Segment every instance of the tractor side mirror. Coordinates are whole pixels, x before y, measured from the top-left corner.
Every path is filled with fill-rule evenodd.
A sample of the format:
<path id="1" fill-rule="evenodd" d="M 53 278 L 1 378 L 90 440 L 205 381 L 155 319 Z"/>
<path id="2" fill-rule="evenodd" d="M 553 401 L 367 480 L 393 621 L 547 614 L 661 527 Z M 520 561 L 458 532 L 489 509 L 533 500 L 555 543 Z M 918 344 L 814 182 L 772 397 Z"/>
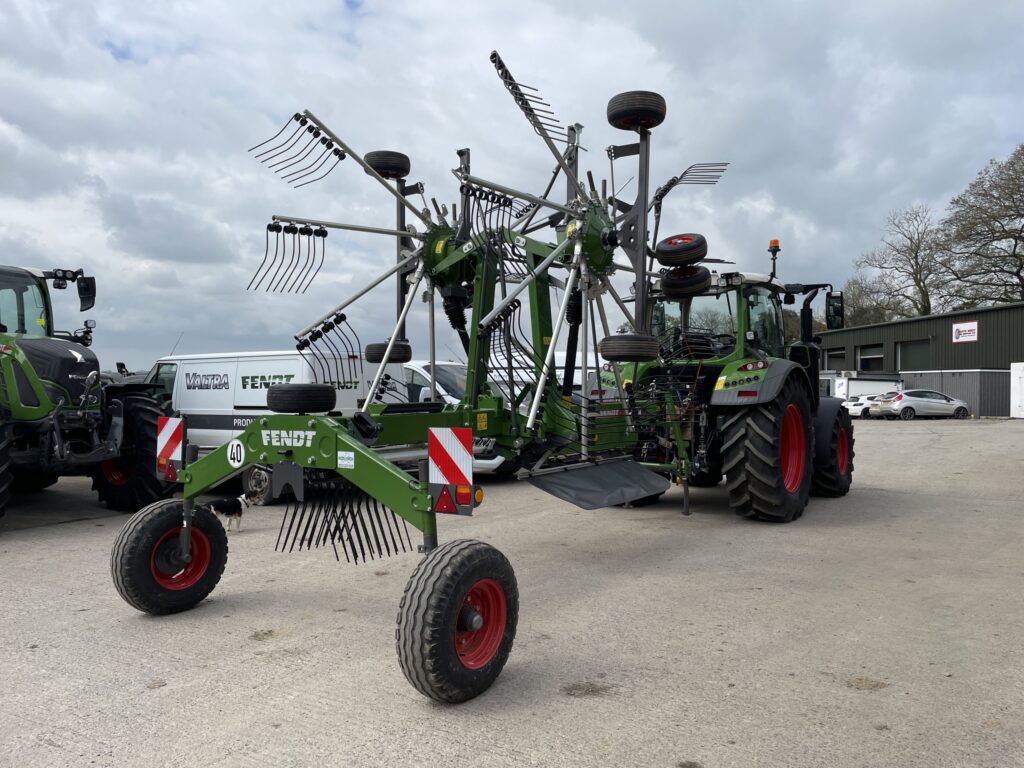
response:
<path id="1" fill-rule="evenodd" d="M 825 313 L 826 325 L 829 330 L 834 330 L 844 328 L 844 304 L 843 293 L 840 291 L 833 291 L 826 295 Z"/>
<path id="2" fill-rule="evenodd" d="M 783 297 L 783 305 L 794 305 L 796 300 L 795 296 L 791 293 L 785 293 Z"/>
<path id="3" fill-rule="evenodd" d="M 80 311 L 87 311 L 95 306 L 96 290 L 96 281 L 94 277 L 87 277 L 83 276 L 77 278 L 77 289 L 80 300 Z"/>

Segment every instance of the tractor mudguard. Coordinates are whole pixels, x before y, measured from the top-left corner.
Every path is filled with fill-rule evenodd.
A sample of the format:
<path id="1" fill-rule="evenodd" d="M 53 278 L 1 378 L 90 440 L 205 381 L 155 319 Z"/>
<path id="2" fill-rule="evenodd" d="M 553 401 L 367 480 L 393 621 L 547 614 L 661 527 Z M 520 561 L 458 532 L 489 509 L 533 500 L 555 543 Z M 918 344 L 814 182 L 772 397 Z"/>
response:
<path id="1" fill-rule="evenodd" d="M 843 399 L 832 397 L 821 397 L 818 409 L 814 416 L 815 449 L 814 460 L 814 468 L 817 470 L 828 464 L 831 456 L 831 444 L 833 428 L 837 414 L 843 403 Z"/>
<path id="2" fill-rule="evenodd" d="M 761 380 L 732 387 L 724 387 L 727 377 L 723 375 L 719 378 L 711 400 L 712 406 L 743 406 L 770 402 L 778 396 L 786 379 L 793 371 L 797 371 L 810 396 L 812 392 L 805 369 L 801 366 L 785 358 L 778 358 L 771 362 L 767 371 Z M 756 391 L 756 395 L 739 396 L 741 392 Z"/>

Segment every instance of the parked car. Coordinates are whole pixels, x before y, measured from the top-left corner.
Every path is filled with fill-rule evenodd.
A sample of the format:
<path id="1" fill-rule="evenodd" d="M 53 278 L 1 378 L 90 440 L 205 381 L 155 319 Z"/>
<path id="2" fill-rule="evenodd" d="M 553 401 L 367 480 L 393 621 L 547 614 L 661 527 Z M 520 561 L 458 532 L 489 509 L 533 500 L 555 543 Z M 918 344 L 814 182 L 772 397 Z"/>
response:
<path id="1" fill-rule="evenodd" d="M 882 394 L 864 395 L 855 396 L 843 403 L 852 418 L 870 418 L 870 407 L 874 401 L 882 399 L 891 399 L 900 393 L 896 390 Z"/>
<path id="2" fill-rule="evenodd" d="M 925 417 L 950 417 L 960 419 L 967 418 L 970 414 L 968 405 L 965 401 L 949 397 L 939 392 L 928 390 L 908 390 L 891 397 L 884 397 L 871 403 L 869 409 L 871 417 L 882 418 L 900 418 L 904 420 L 911 420 L 918 416 Z"/>

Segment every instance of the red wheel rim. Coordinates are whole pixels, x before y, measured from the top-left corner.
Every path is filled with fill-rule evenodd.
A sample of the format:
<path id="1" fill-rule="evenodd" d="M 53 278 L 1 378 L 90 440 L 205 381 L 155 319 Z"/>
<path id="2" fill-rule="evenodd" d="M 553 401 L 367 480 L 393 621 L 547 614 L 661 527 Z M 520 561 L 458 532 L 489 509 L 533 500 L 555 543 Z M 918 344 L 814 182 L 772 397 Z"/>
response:
<path id="1" fill-rule="evenodd" d="M 126 469 L 116 460 L 106 460 L 99 465 L 106 481 L 111 485 L 116 486 L 123 486 L 128 484 L 131 474 L 131 469 Z"/>
<path id="2" fill-rule="evenodd" d="M 468 607 L 480 615 L 483 621 L 481 628 L 475 631 L 456 629 L 454 636 L 455 648 L 460 661 L 468 669 L 480 669 L 492 660 L 501 645 L 507 620 L 507 606 L 504 591 L 494 579 L 482 579 L 474 584 L 467 593 L 460 611 Z"/>
<path id="3" fill-rule="evenodd" d="M 195 527 L 191 530 L 190 547 L 191 561 L 176 572 L 172 572 L 172 567 L 168 565 L 172 552 L 177 549 L 181 527 L 166 532 L 157 542 L 152 549 L 150 561 L 151 574 L 160 587 L 171 590 L 181 590 L 194 586 L 204 575 L 211 561 L 211 545 L 204 532 Z"/>
<path id="4" fill-rule="evenodd" d="M 837 460 L 839 473 L 845 475 L 847 471 L 849 456 L 849 440 L 847 430 L 841 429 L 838 437 Z"/>
<path id="5" fill-rule="evenodd" d="M 789 404 L 784 411 L 781 446 L 781 465 L 783 480 L 786 490 L 791 493 L 797 491 L 803 480 L 806 461 L 806 437 L 803 416 L 795 404 Z"/>
<path id="6" fill-rule="evenodd" d="M 679 236 L 673 237 L 668 240 L 668 245 L 673 246 L 687 244 L 693 242 L 695 238 L 690 235 Z"/>

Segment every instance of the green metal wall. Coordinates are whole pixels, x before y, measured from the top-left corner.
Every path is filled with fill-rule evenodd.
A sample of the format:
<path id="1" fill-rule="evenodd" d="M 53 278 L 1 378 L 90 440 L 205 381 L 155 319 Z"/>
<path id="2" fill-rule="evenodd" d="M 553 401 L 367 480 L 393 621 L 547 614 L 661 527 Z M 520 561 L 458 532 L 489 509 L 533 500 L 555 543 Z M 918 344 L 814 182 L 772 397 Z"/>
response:
<path id="1" fill-rule="evenodd" d="M 1008 369 L 1011 363 L 1024 361 L 1024 302 L 995 307 L 852 328 L 822 332 L 823 365 L 827 368 L 826 357 L 830 351 L 845 350 L 845 370 L 857 370 L 857 347 L 881 344 L 883 349 L 882 371 L 921 370 Z M 971 321 L 978 322 L 978 340 L 974 342 L 953 343 L 953 325 Z M 906 365 L 900 366 L 897 357 L 897 346 L 904 342 L 920 342 L 906 348 L 904 355 Z"/>

